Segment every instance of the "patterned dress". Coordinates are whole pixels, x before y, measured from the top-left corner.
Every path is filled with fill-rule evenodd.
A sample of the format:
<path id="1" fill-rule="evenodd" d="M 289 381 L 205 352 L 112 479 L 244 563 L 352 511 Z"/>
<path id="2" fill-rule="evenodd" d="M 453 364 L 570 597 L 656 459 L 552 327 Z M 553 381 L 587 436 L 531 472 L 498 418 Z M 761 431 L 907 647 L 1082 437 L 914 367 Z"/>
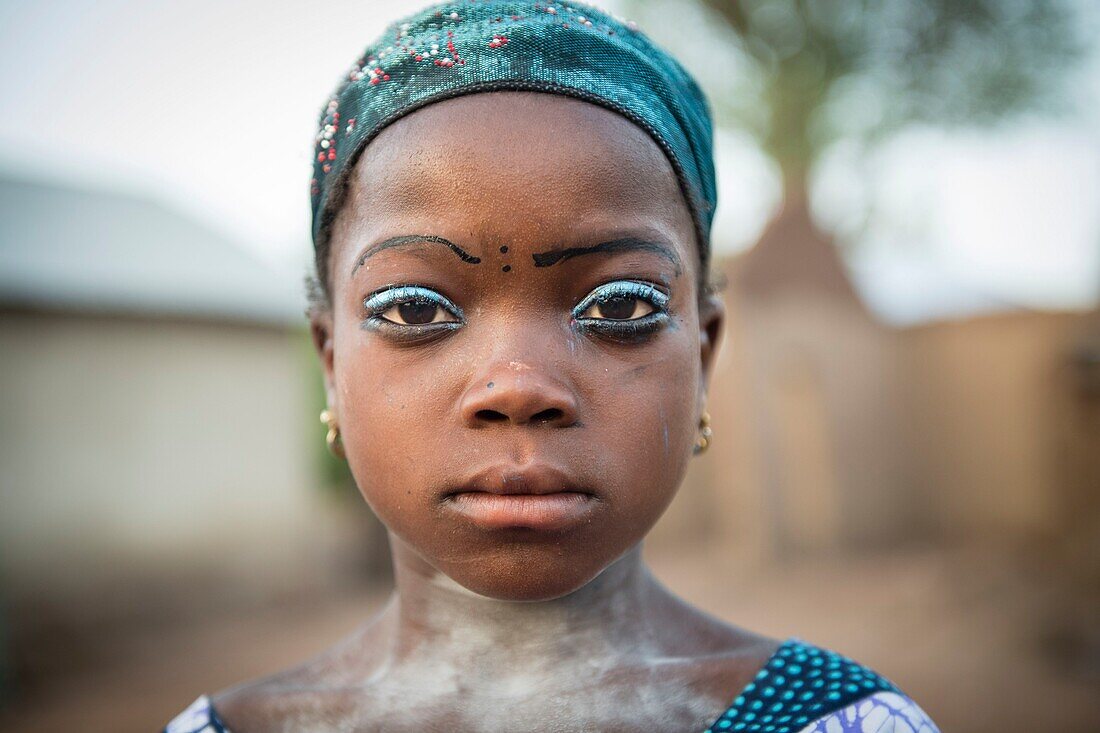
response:
<path id="1" fill-rule="evenodd" d="M 704 733 L 735 731 L 743 733 L 940 733 L 938 729 L 921 708 L 884 677 L 844 656 L 793 637 L 786 640 L 767 661 L 754 678 L 736 697 L 727 710 L 707 727 Z M 220 720 L 208 696 L 203 695 L 164 728 L 164 733 L 231 733 Z"/>

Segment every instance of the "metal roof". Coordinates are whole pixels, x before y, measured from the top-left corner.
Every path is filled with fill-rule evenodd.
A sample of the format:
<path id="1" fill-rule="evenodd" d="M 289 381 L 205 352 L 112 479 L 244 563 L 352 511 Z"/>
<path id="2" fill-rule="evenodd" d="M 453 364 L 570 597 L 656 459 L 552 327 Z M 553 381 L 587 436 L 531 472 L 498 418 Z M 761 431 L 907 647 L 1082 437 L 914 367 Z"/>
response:
<path id="1" fill-rule="evenodd" d="M 185 316 L 284 325 L 302 323 L 305 303 L 301 278 L 275 270 L 232 241 L 195 220 L 152 199 L 124 193 L 25 180 L 0 174 L 0 303 L 52 309 L 72 309 L 151 316 Z"/>

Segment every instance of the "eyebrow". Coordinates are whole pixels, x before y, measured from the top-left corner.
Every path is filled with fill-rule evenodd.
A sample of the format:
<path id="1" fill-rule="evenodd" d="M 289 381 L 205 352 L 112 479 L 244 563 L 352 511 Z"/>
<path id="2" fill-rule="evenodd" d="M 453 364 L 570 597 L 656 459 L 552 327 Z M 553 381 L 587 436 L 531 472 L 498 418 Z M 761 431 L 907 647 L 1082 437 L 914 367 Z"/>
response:
<path id="1" fill-rule="evenodd" d="M 481 258 L 470 254 L 454 243 L 442 237 L 434 235 L 400 235 L 385 240 L 368 248 L 361 253 L 351 271 L 352 276 L 363 265 L 368 258 L 386 249 L 420 243 L 431 243 L 445 246 L 464 262 L 471 264 L 480 264 Z"/>
<path id="2" fill-rule="evenodd" d="M 586 247 L 573 247 L 532 254 L 535 267 L 549 267 L 571 258 L 590 254 L 638 251 L 648 251 L 662 256 L 674 265 L 676 276 L 680 275 L 682 271 L 682 266 L 678 255 L 669 247 L 661 243 L 630 237 L 625 237 Z"/>

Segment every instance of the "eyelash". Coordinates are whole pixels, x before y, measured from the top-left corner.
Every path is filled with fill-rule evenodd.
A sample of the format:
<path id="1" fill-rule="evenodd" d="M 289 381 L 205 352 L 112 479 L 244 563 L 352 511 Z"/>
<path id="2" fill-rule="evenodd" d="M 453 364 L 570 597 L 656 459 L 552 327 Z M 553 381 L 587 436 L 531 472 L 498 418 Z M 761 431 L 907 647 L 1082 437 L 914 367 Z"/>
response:
<path id="1" fill-rule="evenodd" d="M 383 333 L 398 339 L 410 341 L 420 341 L 457 330 L 466 322 L 463 311 L 449 299 L 434 290 L 422 286 L 412 285 L 393 285 L 375 291 L 365 298 L 363 304 L 365 315 L 363 327 Z M 404 304 L 414 304 L 435 305 L 446 311 L 457 320 L 424 324 L 399 324 L 382 316 L 391 308 Z"/>
<path id="2" fill-rule="evenodd" d="M 602 336 L 623 340 L 640 340 L 654 333 L 667 323 L 670 296 L 651 284 L 639 281 L 623 280 L 604 284 L 591 291 L 573 310 L 573 321 L 579 327 Z M 587 318 L 582 315 L 594 305 L 610 302 L 617 299 L 637 299 L 645 302 L 653 308 L 652 312 L 637 318 L 629 319 Z"/>
<path id="3" fill-rule="evenodd" d="M 572 311 L 572 321 L 575 327 L 603 337 L 627 341 L 645 339 L 667 324 L 670 296 L 650 283 L 628 280 L 621 280 L 603 284 L 593 290 L 582 299 Z M 422 286 L 405 284 L 388 286 L 370 293 L 363 301 L 365 316 L 363 327 L 398 339 L 412 342 L 427 340 L 459 329 L 466 323 L 462 309 L 440 293 Z M 413 303 L 438 306 L 454 317 L 455 321 L 420 324 L 400 324 L 383 317 L 384 313 L 396 306 Z M 617 299 L 635 299 L 643 301 L 655 309 L 650 313 L 634 319 L 585 318 L 584 313 L 595 305 L 611 302 Z"/>

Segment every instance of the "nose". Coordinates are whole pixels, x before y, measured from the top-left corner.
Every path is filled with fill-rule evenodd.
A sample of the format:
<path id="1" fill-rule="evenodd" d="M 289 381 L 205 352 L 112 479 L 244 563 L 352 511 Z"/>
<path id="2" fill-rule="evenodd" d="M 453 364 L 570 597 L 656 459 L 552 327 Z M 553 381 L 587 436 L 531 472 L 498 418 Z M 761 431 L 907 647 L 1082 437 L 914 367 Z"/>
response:
<path id="1" fill-rule="evenodd" d="M 551 427 L 568 427 L 577 423 L 577 400 L 572 392 L 544 370 L 521 362 L 512 361 L 483 372 L 481 377 L 474 382 L 462 398 L 461 411 L 464 423 L 469 427 L 484 427 L 492 424 L 507 423 L 518 425 L 545 425 Z"/>

